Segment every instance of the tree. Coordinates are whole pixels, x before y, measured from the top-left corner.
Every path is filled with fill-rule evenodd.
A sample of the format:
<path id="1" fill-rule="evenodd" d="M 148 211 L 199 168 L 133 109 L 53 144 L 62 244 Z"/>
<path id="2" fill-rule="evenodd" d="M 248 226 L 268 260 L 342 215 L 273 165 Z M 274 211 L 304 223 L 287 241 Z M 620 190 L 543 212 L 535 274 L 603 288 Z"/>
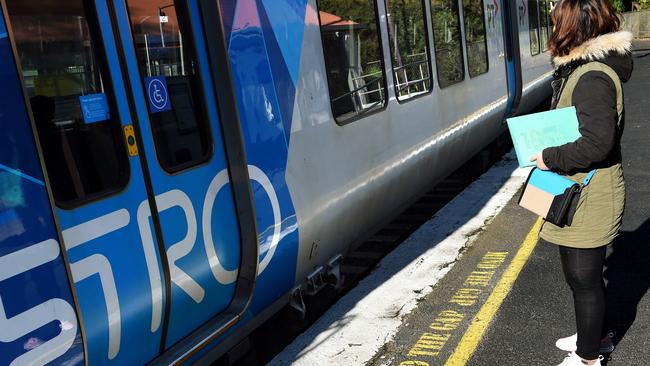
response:
<path id="1" fill-rule="evenodd" d="M 624 11 L 645 10 L 650 10 L 650 0 L 611 0 L 614 6 L 617 11 Z"/>
<path id="2" fill-rule="evenodd" d="M 638 0 L 638 1 L 640 8 L 640 9 L 645 10 L 650 9 L 650 0 Z"/>
<path id="3" fill-rule="evenodd" d="M 620 13 L 625 11 L 626 9 L 623 0 L 612 0 L 612 4 L 616 11 Z"/>

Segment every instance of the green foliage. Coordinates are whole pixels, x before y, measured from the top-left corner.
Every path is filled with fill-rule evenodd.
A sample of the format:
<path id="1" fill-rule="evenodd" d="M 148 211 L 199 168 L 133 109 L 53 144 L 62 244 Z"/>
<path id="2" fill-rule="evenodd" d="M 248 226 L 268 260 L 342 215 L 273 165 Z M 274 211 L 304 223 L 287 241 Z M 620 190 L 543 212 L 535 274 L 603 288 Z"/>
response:
<path id="1" fill-rule="evenodd" d="M 399 95 L 428 91 L 427 83 L 424 79 L 429 77 L 428 59 L 424 9 L 422 1 L 414 0 L 387 0 L 388 24 L 391 52 L 396 80 L 398 84 L 403 83 L 400 87 Z M 411 82 L 415 80 L 422 80 L 422 82 Z"/>
<path id="2" fill-rule="evenodd" d="M 471 0 L 464 0 L 464 14 L 467 49 L 469 75 L 472 77 L 479 75 L 488 71 L 486 45 L 486 34 L 483 10 L 483 1 Z"/>
<path id="3" fill-rule="evenodd" d="M 639 4 L 640 4 L 640 8 L 643 10 L 649 10 L 650 8 L 650 0 L 638 0 Z"/>
<path id="4" fill-rule="evenodd" d="M 431 5 L 432 11 L 436 60 L 436 64 L 438 71 L 439 83 L 443 87 L 453 84 L 462 80 L 464 71 L 463 58 L 461 46 L 461 34 L 460 30 L 458 4 L 455 0 L 434 0 Z"/>
<path id="5" fill-rule="evenodd" d="M 616 11 L 620 13 L 625 11 L 625 7 L 624 2 L 623 0 L 611 0 L 612 2 L 612 4 Z"/>

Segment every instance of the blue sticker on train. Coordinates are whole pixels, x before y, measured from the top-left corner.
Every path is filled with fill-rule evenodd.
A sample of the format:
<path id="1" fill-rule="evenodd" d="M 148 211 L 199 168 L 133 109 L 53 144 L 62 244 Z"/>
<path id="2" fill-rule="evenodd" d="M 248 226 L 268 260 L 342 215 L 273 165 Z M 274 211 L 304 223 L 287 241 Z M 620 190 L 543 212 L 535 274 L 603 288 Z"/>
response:
<path id="1" fill-rule="evenodd" d="M 92 123 L 104 121 L 108 120 L 110 116 L 106 95 L 103 93 L 99 93 L 95 94 L 84 95 L 79 97 L 81 109 L 85 123 Z"/>
<path id="2" fill-rule="evenodd" d="M 157 113 L 171 110 L 171 104 L 169 100 L 166 77 L 164 76 L 158 76 L 154 77 L 145 77 L 144 82 L 149 104 L 150 112 L 153 113 Z"/>

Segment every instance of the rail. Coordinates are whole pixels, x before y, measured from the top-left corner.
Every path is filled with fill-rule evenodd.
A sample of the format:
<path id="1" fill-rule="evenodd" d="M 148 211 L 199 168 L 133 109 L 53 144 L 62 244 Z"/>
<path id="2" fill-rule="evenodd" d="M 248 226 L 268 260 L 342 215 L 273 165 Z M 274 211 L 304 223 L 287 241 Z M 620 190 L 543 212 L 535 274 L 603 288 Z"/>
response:
<path id="1" fill-rule="evenodd" d="M 428 59 L 415 61 L 394 68 L 394 72 L 398 97 L 403 97 L 405 96 L 409 98 L 423 94 L 430 90 L 428 83 L 431 80 Z M 416 75 L 416 79 L 411 79 L 409 76 L 409 71 L 416 71 L 411 73 L 411 76 Z"/>
<path id="2" fill-rule="evenodd" d="M 349 97 L 352 98 L 356 114 L 373 108 L 384 101 L 383 75 L 382 71 L 373 72 L 356 77 L 349 78 L 353 89 L 346 93 L 332 99 L 332 103 L 335 103 Z M 369 89 L 369 86 L 375 84 L 378 86 L 373 89 Z M 374 94 L 378 94 L 375 99 L 370 96 Z M 373 78 L 369 81 L 365 79 L 371 77 Z"/>
<path id="3" fill-rule="evenodd" d="M 374 71 L 358 76 L 352 76 L 354 68 L 350 68 L 348 71 L 351 90 L 332 99 L 331 102 L 336 103 L 351 97 L 356 113 L 371 109 L 382 103 L 385 98 L 385 89 L 382 81 L 384 77 L 380 61 L 374 61 L 366 64 L 368 68 L 379 66 L 379 70 Z M 413 97 L 428 92 L 430 88 L 429 84 L 431 79 L 429 63 L 425 53 L 419 53 L 406 56 L 405 59 L 425 58 L 401 65 L 394 68 L 394 74 L 397 93 L 399 97 Z"/>

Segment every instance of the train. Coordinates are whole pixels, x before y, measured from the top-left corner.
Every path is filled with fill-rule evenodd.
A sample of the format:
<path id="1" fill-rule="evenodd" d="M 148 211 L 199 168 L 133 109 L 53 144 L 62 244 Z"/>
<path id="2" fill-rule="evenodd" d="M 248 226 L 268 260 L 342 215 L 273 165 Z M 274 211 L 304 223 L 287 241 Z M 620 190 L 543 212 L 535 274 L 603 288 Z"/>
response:
<path id="1" fill-rule="evenodd" d="M 289 303 L 304 311 L 303 294 L 315 294 L 325 286 L 341 286 L 340 263 L 345 254 L 503 133 L 505 117 L 530 111 L 549 97 L 553 70 L 546 44 L 552 29 L 549 0 L 159 0 L 0 0 L 0 337 L 0 365 L 81 365 L 210 364 Z"/>

